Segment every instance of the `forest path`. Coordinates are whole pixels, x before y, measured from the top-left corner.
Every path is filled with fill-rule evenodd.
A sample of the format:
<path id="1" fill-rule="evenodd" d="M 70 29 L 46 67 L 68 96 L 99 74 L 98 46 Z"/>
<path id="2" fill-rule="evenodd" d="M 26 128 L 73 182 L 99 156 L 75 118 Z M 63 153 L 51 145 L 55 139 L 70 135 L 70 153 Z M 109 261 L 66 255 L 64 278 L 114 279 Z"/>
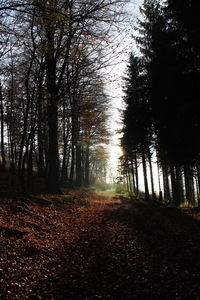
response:
<path id="1" fill-rule="evenodd" d="M 65 300 L 114 299 L 124 300 L 129 299 L 177 299 L 200 299 L 200 227 L 198 211 L 193 217 L 189 215 L 188 211 L 184 212 L 177 209 L 160 207 L 143 201 L 114 198 L 107 195 L 92 195 L 89 200 L 88 204 L 67 211 L 50 208 L 39 209 L 35 207 L 30 207 L 34 212 L 35 224 L 44 229 L 39 232 L 33 232 L 12 245 L 12 238 L 3 243 L 9 247 L 13 247 L 9 254 L 9 261 L 7 261 L 5 278 L 0 276 L 0 283 L 4 284 L 1 299 L 44 299 Z M 14 253 L 18 258 L 13 259 Z M 8 259 L 5 254 L 4 258 Z"/>
<path id="2" fill-rule="evenodd" d="M 73 246 L 75 250 L 71 258 L 66 261 L 62 270 L 62 280 L 58 282 L 56 294 L 62 291 L 62 296 L 55 298 L 59 299 L 127 299 L 199 299 L 200 291 L 200 276 L 199 272 L 200 262 L 200 223 L 175 209 L 163 208 L 140 201 L 134 201 L 123 198 L 113 198 L 108 195 L 99 195 L 90 201 L 90 207 L 85 207 L 81 216 L 83 225 Z M 74 274 L 69 281 L 69 273 Z"/>

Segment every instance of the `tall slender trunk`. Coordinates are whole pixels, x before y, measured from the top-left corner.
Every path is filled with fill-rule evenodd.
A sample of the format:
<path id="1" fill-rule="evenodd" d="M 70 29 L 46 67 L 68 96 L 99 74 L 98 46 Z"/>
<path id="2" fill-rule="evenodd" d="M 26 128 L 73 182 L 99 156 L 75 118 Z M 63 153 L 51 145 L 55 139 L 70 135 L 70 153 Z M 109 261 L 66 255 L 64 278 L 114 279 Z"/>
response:
<path id="1" fill-rule="evenodd" d="M 90 151 L 89 147 L 89 143 L 86 143 L 85 156 L 85 185 L 88 186 L 89 186 L 89 174 L 90 166 L 89 155 Z"/>
<path id="2" fill-rule="evenodd" d="M 59 176 L 59 164 L 58 143 L 58 119 L 57 104 L 55 103 L 50 103 L 49 108 L 48 119 L 49 139 L 48 161 L 47 190 L 52 193 L 60 193 Z"/>
<path id="3" fill-rule="evenodd" d="M 173 202 L 176 206 L 180 205 L 183 201 L 183 194 L 182 177 L 182 173 L 180 167 L 180 166 L 171 164 L 170 166 L 171 180 L 172 186 Z"/>
<path id="4" fill-rule="evenodd" d="M 14 67 L 13 63 L 12 50 L 11 51 L 11 71 L 12 69 L 11 76 L 11 88 L 9 94 L 10 107 L 10 111 L 9 113 L 7 112 L 8 116 L 9 115 L 8 134 L 8 141 L 10 144 L 10 168 L 11 174 L 14 174 L 16 169 L 17 161 L 16 152 L 15 133 L 16 127 L 15 129 L 14 112 L 14 78 L 13 71 Z"/>
<path id="5" fill-rule="evenodd" d="M 24 122 L 23 127 L 21 140 L 20 145 L 19 157 L 18 162 L 18 173 L 21 177 L 21 170 L 22 166 L 23 154 L 27 132 L 28 121 L 30 109 L 31 102 L 30 87 L 29 81 L 30 79 L 32 68 L 35 58 L 35 54 L 36 50 L 33 33 L 34 17 L 33 15 L 33 17 L 31 27 L 31 33 L 33 50 L 32 53 L 30 60 L 29 66 L 27 72 L 25 81 L 26 95 L 26 106 L 24 114 Z"/>
<path id="6" fill-rule="evenodd" d="M 127 167 L 128 177 L 129 185 L 129 189 L 132 194 L 133 190 L 131 178 L 131 176 L 130 172 L 131 174 L 129 164 Z"/>
<path id="7" fill-rule="evenodd" d="M 133 187 L 133 191 L 136 196 L 136 186 L 135 179 L 135 175 L 134 166 L 133 159 L 131 156 L 131 171 L 132 175 Z"/>
<path id="8" fill-rule="evenodd" d="M 38 122 L 38 128 L 37 132 L 38 146 L 38 173 L 40 177 L 43 177 L 45 174 L 44 152 L 44 135 L 43 128 L 44 124 L 41 121 L 43 114 L 43 108 L 42 104 L 43 94 L 43 87 L 44 69 L 44 64 L 45 63 L 41 62 L 41 66 L 39 82 L 38 87 L 38 99 L 37 104 Z"/>
<path id="9" fill-rule="evenodd" d="M 169 202 L 171 201 L 170 189 L 169 180 L 169 172 L 168 168 L 169 169 L 167 164 L 166 161 L 162 161 L 162 169 L 163 179 L 164 195 L 164 199 Z M 174 184 L 175 184 L 174 178 L 176 177 L 173 178 L 173 173 L 171 178 Z M 171 165 L 170 171 L 174 171 L 173 170 Z M 172 194 L 174 191 L 172 186 L 172 188 Z M 175 177 L 175 174 L 174 175 Z"/>
<path id="10" fill-rule="evenodd" d="M 68 145 L 67 153 L 66 164 L 66 170 L 65 168 L 66 172 L 65 170 L 66 176 L 66 181 L 70 180 L 69 179 L 69 169 L 70 159 L 71 147 L 72 146 Z"/>
<path id="11" fill-rule="evenodd" d="M 76 147 L 76 184 L 79 186 L 83 185 L 82 184 L 82 161 L 81 156 L 82 158 L 81 151 L 82 153 L 81 149 L 81 145 L 80 141 L 78 141 Z"/>
<path id="12" fill-rule="evenodd" d="M 153 172 L 152 163 L 150 149 L 148 149 L 148 159 L 150 171 L 151 187 L 152 195 L 152 199 L 155 200 L 155 196 L 154 181 Z"/>
<path id="13" fill-rule="evenodd" d="M 191 167 L 189 163 L 190 162 L 185 162 L 184 167 L 185 186 L 186 193 L 186 197 L 187 201 L 193 205 L 195 205 L 194 189 L 193 174 Z"/>
<path id="14" fill-rule="evenodd" d="M 176 178 L 177 194 L 177 199 L 176 197 L 177 201 L 176 204 L 179 205 L 184 202 L 183 185 L 183 179 L 181 167 L 177 164 L 175 167 L 176 174 Z"/>
<path id="15" fill-rule="evenodd" d="M 136 196 L 138 196 L 139 192 L 139 181 L 138 168 L 137 155 L 136 151 L 134 155 L 135 169 L 135 176 L 136 190 Z"/>
<path id="16" fill-rule="evenodd" d="M 198 200 L 197 198 L 198 203 L 198 207 L 200 207 L 200 195 L 199 197 L 200 191 L 200 173 L 199 162 L 197 159 L 196 164 L 197 178 L 198 193 Z"/>
<path id="17" fill-rule="evenodd" d="M 29 151 L 27 151 L 27 187 L 29 191 L 33 186 L 33 160 L 34 142 L 34 133 L 30 135 L 30 142 L 27 141 L 27 142 L 29 145 Z M 30 132 L 35 132 L 33 130 L 35 123 L 35 118 L 33 118 L 34 113 L 33 102 L 32 100 L 31 103 L 31 114 Z"/>
<path id="18" fill-rule="evenodd" d="M 143 150 L 142 152 L 142 157 L 143 173 L 144 180 L 145 194 L 145 200 L 149 200 L 149 189 L 148 184 L 147 171 L 146 160 L 145 156 L 145 152 Z"/>
<path id="19" fill-rule="evenodd" d="M 4 169 L 5 169 L 6 161 L 5 155 L 4 142 L 4 116 L 3 101 L 2 90 L 1 81 L 0 84 L 0 108 L 1 124 L 1 149 L 2 163 L 1 167 Z"/>
<path id="20" fill-rule="evenodd" d="M 130 191 L 129 180 L 127 167 L 125 167 L 125 183 L 126 189 L 129 193 Z"/>
<path id="21" fill-rule="evenodd" d="M 58 110 L 57 99 L 56 76 L 56 61 L 54 56 L 55 52 L 54 45 L 54 37 L 55 31 L 52 19 L 47 26 L 46 31 L 47 42 L 46 63 L 47 87 L 48 95 L 49 93 L 48 106 L 48 134 L 49 140 L 48 159 L 48 163 L 47 186 L 47 190 L 52 193 L 60 193 L 59 176 L 59 163 L 58 140 Z"/>
<path id="22" fill-rule="evenodd" d="M 71 146 L 71 159 L 70 178 L 70 184 L 73 184 L 75 181 L 75 176 L 76 158 L 76 147 L 78 139 L 78 123 L 77 106 L 75 84 L 74 85 L 72 91 L 69 88 L 69 97 L 71 109 L 71 115 L 72 113 L 71 120 L 71 141 L 72 139 Z"/>
<path id="23" fill-rule="evenodd" d="M 163 202 L 163 193 L 161 187 L 160 171 L 159 161 L 158 160 L 158 155 L 157 158 L 157 170 L 158 178 L 159 192 L 159 201 L 162 202 Z"/>
<path id="24" fill-rule="evenodd" d="M 44 147 L 44 137 L 43 128 L 42 124 L 38 124 L 38 130 L 37 134 L 38 142 L 38 173 L 40 177 L 43 177 L 45 174 L 45 168 Z M 41 104 L 39 104 L 38 113 L 38 120 L 40 120 L 41 112 Z"/>
<path id="25" fill-rule="evenodd" d="M 31 138 L 30 145 L 28 153 L 27 162 L 27 184 L 29 190 L 32 186 L 33 180 L 33 138 Z"/>
<path id="26" fill-rule="evenodd" d="M 72 135 L 71 150 L 71 159 L 70 174 L 70 178 L 69 178 L 70 180 L 70 184 L 73 184 L 74 180 L 74 176 L 75 160 L 75 144 L 73 138 L 73 133 Z"/>
<path id="27" fill-rule="evenodd" d="M 159 192 L 163 191 L 161 189 L 161 185 L 160 174 L 160 170 L 158 162 L 157 161 L 157 166 L 158 180 Z"/>
<path id="28" fill-rule="evenodd" d="M 177 203 L 177 195 L 176 180 L 174 167 L 175 166 L 171 164 L 170 167 L 171 182 L 172 188 L 172 200 L 174 204 Z"/>
<path id="29" fill-rule="evenodd" d="M 67 149 L 67 141 L 65 137 L 64 137 L 63 152 L 62 164 L 61 173 L 61 182 L 64 183 L 66 178 L 66 165 Z"/>
<path id="30" fill-rule="evenodd" d="M 66 106 L 66 104 L 64 100 L 63 107 L 63 118 L 62 122 L 63 140 L 63 156 L 62 160 L 61 177 L 61 181 L 62 183 L 66 182 L 68 176 L 67 173 L 67 167 L 68 163 L 67 161 L 69 157 L 69 155 L 67 155 L 68 149 L 69 134 L 70 130 L 69 121 L 67 117 Z"/>
<path id="31" fill-rule="evenodd" d="M 71 120 L 72 128 L 72 134 L 71 141 L 72 139 L 71 146 L 71 160 L 70 177 L 70 184 L 73 184 L 75 180 L 75 175 L 76 157 L 76 152 L 77 136 L 77 131 L 76 127 L 77 122 L 76 118 L 77 118 L 75 110 L 76 103 L 75 105 L 75 100 L 74 98 L 71 104 L 72 114 L 72 122 Z"/>

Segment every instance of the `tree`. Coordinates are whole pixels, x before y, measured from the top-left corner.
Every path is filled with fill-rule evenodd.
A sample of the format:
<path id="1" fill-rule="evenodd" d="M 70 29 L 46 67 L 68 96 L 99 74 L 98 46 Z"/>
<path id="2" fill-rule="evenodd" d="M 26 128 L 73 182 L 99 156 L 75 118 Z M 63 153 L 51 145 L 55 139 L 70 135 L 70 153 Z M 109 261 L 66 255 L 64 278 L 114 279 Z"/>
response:
<path id="1" fill-rule="evenodd" d="M 143 169 L 145 192 L 145 197 L 148 201 L 149 197 L 149 190 L 147 178 L 147 158 L 151 159 L 150 158 L 150 151 L 152 131 L 152 127 L 151 112 L 147 97 L 148 91 L 146 72 L 145 67 L 141 58 L 131 55 L 130 58 L 130 63 L 128 67 L 128 72 L 126 80 L 125 93 L 125 101 L 127 105 L 124 114 L 124 120 L 123 139 L 122 143 L 127 149 L 127 153 L 129 153 L 130 161 L 133 161 L 134 153 L 141 157 L 142 161 Z"/>
<path id="2" fill-rule="evenodd" d="M 106 184 L 107 175 L 107 171 L 108 157 L 109 157 L 108 153 L 104 147 L 100 145 L 91 149 L 91 157 L 90 164 L 91 162 L 90 176 L 91 180 L 90 178 L 92 184 Z"/>
<path id="3" fill-rule="evenodd" d="M 165 197 L 169 200 L 172 194 L 173 202 L 178 206 L 185 198 L 194 205 L 195 203 L 195 198 L 194 194 L 195 188 L 193 180 L 194 174 L 199 174 L 194 172 L 194 165 L 197 164 L 198 171 L 199 151 L 199 140 L 197 139 L 199 128 L 199 90 L 197 85 L 197 81 L 199 77 L 199 57 L 200 51 L 198 42 L 199 23 L 198 18 L 195 19 L 191 16 L 196 16 L 196 11 L 200 5 L 195 1 L 177 1 L 169 0 L 164 3 L 160 1 L 150 0 L 145 0 L 141 11 L 144 17 L 143 21 L 139 21 L 138 30 L 139 35 L 136 38 L 142 57 L 144 71 L 147 75 L 142 80 L 146 87 L 145 89 L 141 90 L 143 99 L 146 97 L 150 113 L 146 115 L 149 125 L 149 137 L 143 133 L 144 140 L 148 141 L 153 141 L 158 154 L 159 163 L 162 168 Z M 134 114 L 127 105 L 127 111 L 125 115 L 130 111 L 130 117 L 135 121 L 134 128 L 137 131 L 133 134 L 125 129 L 125 142 L 126 146 L 130 143 L 129 138 L 134 139 L 146 127 L 142 123 L 137 127 L 137 120 L 141 118 L 142 112 L 138 112 L 138 116 Z M 134 82 L 129 85 L 134 88 Z M 134 110 L 138 107 L 134 104 Z"/>
<path id="4" fill-rule="evenodd" d="M 2 1 L 0 5 L 1 23 L 4 40 L 2 51 L 4 56 L 3 63 L 2 82 L 3 110 L 6 106 L 6 118 L 1 118 L 3 125 L 7 125 L 9 162 L 12 169 L 18 168 L 18 172 L 23 180 L 27 178 L 27 183 L 33 181 L 35 169 L 41 176 L 45 176 L 48 192 L 56 193 L 60 191 L 60 175 L 63 182 L 70 178 L 78 184 L 88 183 L 90 147 L 106 139 L 107 131 L 105 124 L 106 120 L 105 105 L 107 99 L 104 93 L 100 71 L 109 61 L 110 55 L 106 56 L 106 51 L 110 30 L 113 23 L 120 19 L 122 8 L 124 1 L 119 0 L 113 1 L 104 0 L 100 2 L 87 0 L 82 1 L 72 0 L 68 1 L 58 0 L 25 2 L 20 0 Z M 5 46 L 7 42 L 6 36 L 8 36 L 8 50 Z M 62 159 L 62 172 L 59 168 Z"/>

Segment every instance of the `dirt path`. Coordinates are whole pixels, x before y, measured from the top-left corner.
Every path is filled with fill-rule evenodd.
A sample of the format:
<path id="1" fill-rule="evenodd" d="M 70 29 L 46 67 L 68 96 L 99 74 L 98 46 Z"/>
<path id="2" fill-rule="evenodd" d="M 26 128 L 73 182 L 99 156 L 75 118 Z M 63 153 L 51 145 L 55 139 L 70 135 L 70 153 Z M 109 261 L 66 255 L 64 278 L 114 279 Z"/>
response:
<path id="1" fill-rule="evenodd" d="M 47 220 L 53 225 L 49 227 L 48 238 L 48 249 L 41 246 L 36 248 L 38 252 L 33 251 L 25 255 L 21 253 L 18 257 L 17 266 L 6 269 L 8 273 L 12 271 L 12 275 L 6 274 L 7 284 L 6 286 L 4 276 L 0 281 L 3 285 L 2 299 L 51 299 L 57 300 L 122 299 L 177 299 L 200 299 L 200 225 L 199 221 L 178 210 L 147 204 L 141 201 L 136 201 L 113 199 L 108 196 L 99 195 L 91 199 L 89 206 L 83 206 L 68 212 L 62 212 L 63 220 L 62 226 L 57 223 L 57 229 L 53 227 L 55 216 Z M 33 268 L 20 273 L 20 267 L 23 262 L 24 270 L 29 262 Z M 23 243 L 23 247 L 28 247 L 23 238 L 19 243 Z M 37 243 L 42 246 L 42 240 L 37 239 Z M 20 245 L 14 252 L 21 251 Z M 23 277 L 27 279 L 22 286 Z M 36 266 L 40 266 L 36 274 Z M 13 264 L 12 257 L 9 264 Z M 13 280 L 15 285 L 11 287 Z M 33 245 L 31 249 L 35 249 Z"/>

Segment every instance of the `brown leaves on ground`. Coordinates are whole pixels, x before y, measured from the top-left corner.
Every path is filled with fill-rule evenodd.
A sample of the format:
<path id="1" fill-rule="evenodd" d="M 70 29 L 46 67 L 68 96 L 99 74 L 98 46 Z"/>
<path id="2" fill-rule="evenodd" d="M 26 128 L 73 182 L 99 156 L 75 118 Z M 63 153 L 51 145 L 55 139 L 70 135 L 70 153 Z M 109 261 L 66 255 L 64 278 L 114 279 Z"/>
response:
<path id="1" fill-rule="evenodd" d="M 200 212 L 189 209 L 182 210 L 161 207 L 140 201 L 123 199 L 114 199 L 108 196 L 90 195 L 84 190 L 76 190 L 62 196 L 40 195 L 28 197 L 2 198 L 0 204 L 0 233 L 1 237 L 0 254 L 0 299 L 49 299 L 62 300 L 111 299 L 199 299 L 200 291 L 199 285 L 200 281 L 199 269 L 200 265 L 200 259 L 199 255 L 200 243 L 199 224 Z"/>

